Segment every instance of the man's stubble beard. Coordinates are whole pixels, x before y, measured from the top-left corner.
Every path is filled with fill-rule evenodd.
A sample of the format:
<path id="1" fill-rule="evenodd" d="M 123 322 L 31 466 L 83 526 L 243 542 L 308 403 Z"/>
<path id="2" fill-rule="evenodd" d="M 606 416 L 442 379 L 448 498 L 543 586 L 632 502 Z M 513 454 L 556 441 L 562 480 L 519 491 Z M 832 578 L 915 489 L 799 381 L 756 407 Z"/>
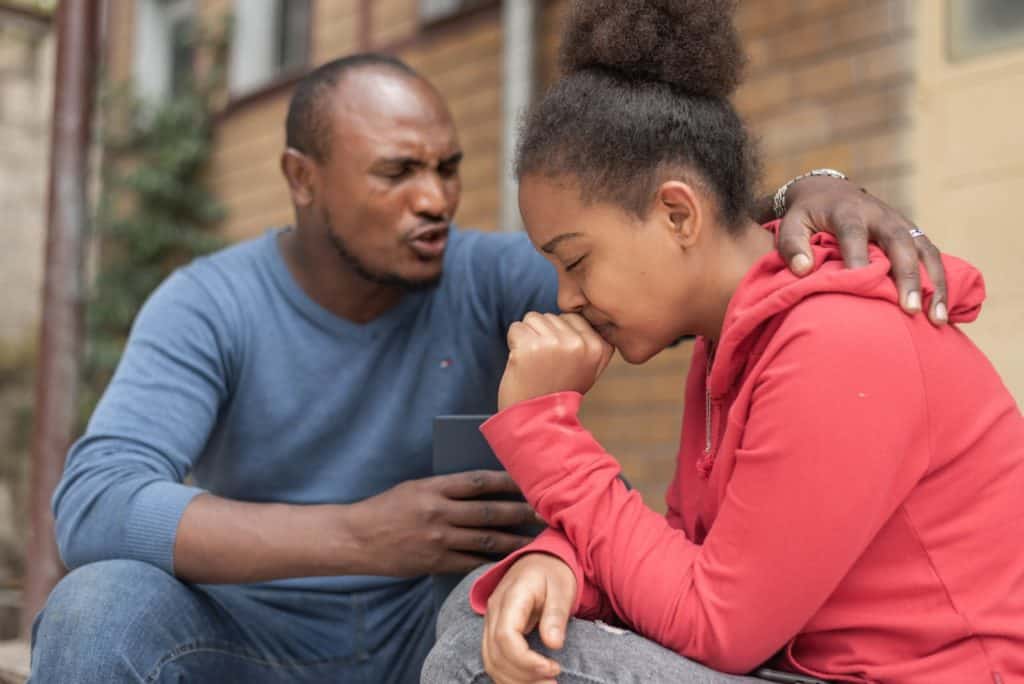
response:
<path id="1" fill-rule="evenodd" d="M 393 273 L 383 273 L 372 269 L 362 262 L 348 247 L 345 242 L 333 229 L 333 221 L 328 210 L 324 207 L 321 212 L 321 220 L 324 226 L 328 240 L 345 265 L 365 280 L 378 285 L 412 292 L 430 289 L 438 285 L 442 278 L 443 271 L 431 278 L 419 280 L 412 280 Z"/>

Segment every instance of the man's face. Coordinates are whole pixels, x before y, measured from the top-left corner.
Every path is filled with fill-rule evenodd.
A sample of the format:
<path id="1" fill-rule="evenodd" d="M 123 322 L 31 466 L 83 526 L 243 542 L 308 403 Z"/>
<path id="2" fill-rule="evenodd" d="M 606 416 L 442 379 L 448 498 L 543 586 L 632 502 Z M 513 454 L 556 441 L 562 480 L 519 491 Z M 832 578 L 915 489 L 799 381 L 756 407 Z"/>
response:
<path id="1" fill-rule="evenodd" d="M 450 114 L 437 93 L 424 81 L 387 69 L 364 68 L 343 76 L 335 88 L 328 114 L 331 130 L 326 161 L 317 166 L 317 186 L 311 208 L 346 266 L 371 282 L 406 288 L 426 287 L 440 280 L 450 224 L 460 199 L 459 165 L 462 154 Z"/>

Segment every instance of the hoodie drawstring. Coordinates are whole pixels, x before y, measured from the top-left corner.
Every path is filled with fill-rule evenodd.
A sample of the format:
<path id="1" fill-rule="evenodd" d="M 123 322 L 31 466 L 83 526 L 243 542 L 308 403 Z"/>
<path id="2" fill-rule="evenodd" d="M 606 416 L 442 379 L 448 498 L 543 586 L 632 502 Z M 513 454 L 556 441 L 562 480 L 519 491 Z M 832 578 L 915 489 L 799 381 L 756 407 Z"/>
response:
<path id="1" fill-rule="evenodd" d="M 714 349 L 713 344 L 709 342 L 707 346 L 705 388 L 705 445 L 703 453 L 697 464 L 698 473 L 704 478 L 708 477 L 713 466 L 712 446 L 712 430 L 713 426 L 712 413 L 713 405 L 710 390 L 710 378 L 714 355 Z"/>

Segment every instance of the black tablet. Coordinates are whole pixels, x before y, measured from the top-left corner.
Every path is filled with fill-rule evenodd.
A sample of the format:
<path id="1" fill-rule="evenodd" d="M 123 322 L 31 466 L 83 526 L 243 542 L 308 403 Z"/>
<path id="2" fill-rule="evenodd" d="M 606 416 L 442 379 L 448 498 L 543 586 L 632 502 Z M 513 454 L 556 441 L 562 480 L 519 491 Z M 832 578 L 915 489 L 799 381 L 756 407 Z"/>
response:
<path id="1" fill-rule="evenodd" d="M 479 428 L 491 416 L 485 415 L 446 415 L 435 418 L 433 433 L 433 471 L 436 476 L 476 470 L 503 470 L 502 466 L 481 432 Z M 457 573 L 433 576 L 435 595 L 438 607 L 464 576 Z M 510 533 L 536 537 L 544 528 L 542 524 L 500 528 Z M 521 495 L 509 494 L 488 497 L 494 499 L 526 501 Z M 500 556 L 495 556 L 493 560 L 500 560 Z"/>
<path id="2" fill-rule="evenodd" d="M 492 470 L 503 470 L 502 466 L 490 447 L 480 430 L 480 426 L 492 416 L 486 415 L 443 415 L 435 418 L 433 432 L 433 470 L 435 475 L 451 474 L 479 469 Z"/>
<path id="3" fill-rule="evenodd" d="M 433 470 L 435 475 L 450 474 L 474 470 L 503 470 L 501 464 L 480 431 L 480 426 L 492 416 L 486 415 L 446 415 L 435 418 L 433 434 Z M 449 575 L 437 575 L 433 577 L 438 608 L 464 575 Z M 536 536 L 545 528 L 542 524 L 502 528 L 511 533 L 527 536 Z M 499 499 L 525 501 L 521 495 L 512 494 L 493 497 Z M 623 481 L 627 489 L 631 489 L 629 482 L 620 474 L 619 479 Z M 500 561 L 500 555 L 493 558 Z"/>

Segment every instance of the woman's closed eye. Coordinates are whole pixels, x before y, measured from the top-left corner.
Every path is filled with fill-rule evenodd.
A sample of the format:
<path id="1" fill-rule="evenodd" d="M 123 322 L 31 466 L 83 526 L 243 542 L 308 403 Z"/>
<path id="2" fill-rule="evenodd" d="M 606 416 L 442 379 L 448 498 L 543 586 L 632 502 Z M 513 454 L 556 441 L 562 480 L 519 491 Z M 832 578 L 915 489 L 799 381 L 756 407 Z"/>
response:
<path id="1" fill-rule="evenodd" d="M 588 255 L 583 255 L 578 258 L 565 266 L 565 271 L 569 272 L 577 268 L 586 257 Z"/>

